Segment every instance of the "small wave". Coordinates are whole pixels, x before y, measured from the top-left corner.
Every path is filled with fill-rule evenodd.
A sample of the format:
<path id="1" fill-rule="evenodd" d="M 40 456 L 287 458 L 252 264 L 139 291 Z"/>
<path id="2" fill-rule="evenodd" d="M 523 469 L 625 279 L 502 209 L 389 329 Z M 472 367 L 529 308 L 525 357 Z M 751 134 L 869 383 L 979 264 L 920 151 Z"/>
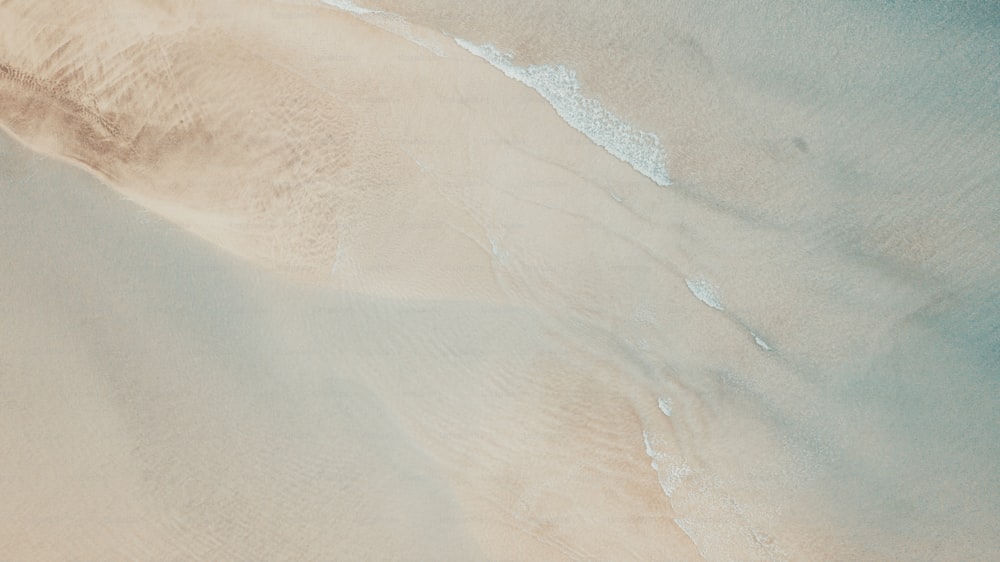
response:
<path id="1" fill-rule="evenodd" d="M 646 453 L 651 459 L 651 466 L 657 473 L 659 483 L 665 495 L 670 498 L 684 479 L 692 475 L 694 471 L 685 461 L 683 457 L 655 450 L 653 446 L 653 438 L 647 431 L 643 431 L 643 435 Z"/>
<path id="2" fill-rule="evenodd" d="M 771 351 L 774 349 L 757 335 L 751 331 L 751 335 L 752 335 L 756 344 L 764 350 L 767 351 Z"/>
<path id="3" fill-rule="evenodd" d="M 660 397 L 658 401 L 658 405 L 660 410 L 668 417 L 672 416 L 672 401 L 670 398 Z"/>
<path id="4" fill-rule="evenodd" d="M 583 96 L 581 86 L 574 71 L 562 65 L 535 65 L 520 67 L 513 64 L 511 55 L 502 52 L 492 45 L 477 45 L 455 37 L 456 43 L 471 53 L 485 60 L 508 76 L 534 89 L 546 99 L 564 121 L 611 154 L 661 186 L 668 186 L 670 182 L 664 161 L 665 152 L 657 136 L 653 133 L 637 130 L 602 106 L 599 101 Z"/>
<path id="5" fill-rule="evenodd" d="M 427 50 L 440 57 L 444 56 L 443 50 L 439 47 L 417 37 L 410 25 L 404 18 L 396 14 L 381 10 L 375 10 L 358 6 L 349 0 L 319 0 L 324 4 L 355 16 L 371 24 L 405 39 Z"/>
<path id="6" fill-rule="evenodd" d="M 680 518 L 674 518 L 674 522 L 679 529 L 686 535 L 699 550 L 699 554 L 703 559 L 707 559 L 707 558 L 700 548 L 694 529 L 695 526 L 693 522 L 689 520 Z"/>
<path id="7" fill-rule="evenodd" d="M 360 7 L 347 0 L 321 0 L 322 3 L 349 13 L 357 15 L 378 14 L 383 12 Z"/>
<path id="8" fill-rule="evenodd" d="M 689 289 L 696 298 L 708 306 L 717 310 L 725 310 L 717 295 L 718 287 L 707 281 L 702 279 L 686 279 L 686 284 Z"/>

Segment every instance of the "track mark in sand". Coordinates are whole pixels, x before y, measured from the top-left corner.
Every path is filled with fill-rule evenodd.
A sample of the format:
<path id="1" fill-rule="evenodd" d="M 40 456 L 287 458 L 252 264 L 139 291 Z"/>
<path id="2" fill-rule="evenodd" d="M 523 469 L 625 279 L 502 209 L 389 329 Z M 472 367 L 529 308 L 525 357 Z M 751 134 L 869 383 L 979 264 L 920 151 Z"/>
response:
<path id="1" fill-rule="evenodd" d="M 80 131 L 78 135 L 88 137 L 91 142 L 98 142 L 96 128 L 103 129 L 106 133 L 105 137 L 117 141 L 121 141 L 121 131 L 118 125 L 94 109 L 89 108 L 78 100 L 87 96 L 82 93 L 74 93 L 65 81 L 57 80 L 44 80 L 35 75 L 17 68 L 7 63 L 0 62 L 0 77 L 20 86 L 33 94 L 41 94 L 44 100 L 61 108 L 68 114 L 83 122 L 85 129 Z M 40 101 L 33 96 L 28 103 L 23 103 L 20 109 L 24 110 L 37 109 Z M 39 117 L 30 115 L 25 118 Z"/>

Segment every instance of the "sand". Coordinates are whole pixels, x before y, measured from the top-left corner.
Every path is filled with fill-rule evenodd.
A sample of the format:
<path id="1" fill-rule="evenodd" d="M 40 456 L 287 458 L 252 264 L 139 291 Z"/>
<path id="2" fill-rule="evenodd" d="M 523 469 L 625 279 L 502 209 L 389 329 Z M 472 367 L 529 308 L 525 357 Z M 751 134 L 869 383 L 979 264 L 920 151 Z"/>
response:
<path id="1" fill-rule="evenodd" d="M 731 71 L 739 60 L 695 13 L 675 2 L 676 27 L 702 40 L 669 39 L 676 103 L 656 112 L 650 83 L 626 84 L 658 53 L 629 48 L 637 62 L 600 65 L 622 47 L 575 51 L 556 34 L 535 44 L 498 11 L 492 38 L 481 14 L 464 14 L 442 1 L 416 11 L 405 2 L 384 3 L 400 17 L 301 2 L 141 2 L 107 0 L 94 4 L 0 3 L 0 122 L 13 136 L 2 144 L 3 243 L 0 442 L 0 558 L 27 559 L 783 560 L 788 559 L 982 558 L 992 547 L 997 492 L 991 431 L 966 428 L 993 421 L 990 330 L 998 310 L 989 245 L 1000 238 L 989 220 L 993 120 L 967 130 L 966 159 L 941 158 L 941 178 L 955 166 L 972 170 L 938 223 L 927 213 L 955 194 L 934 183 L 893 215 L 891 186 L 874 197 L 842 195 L 845 183 L 862 193 L 870 177 L 905 178 L 903 161 L 849 156 L 893 131 L 900 145 L 919 152 L 928 129 L 949 140 L 957 134 L 929 109 L 917 123 L 896 112 L 852 137 L 829 125 L 865 99 L 806 100 Z M 463 48 L 449 33 L 518 50 L 517 64 L 571 63 L 605 106 L 662 137 L 672 184 L 662 187 L 569 126 L 542 96 Z M 584 26 L 602 13 L 594 8 L 571 19 Z M 848 222 L 838 209 L 845 200 L 858 214 Z M 955 230 L 961 217 L 980 227 Z"/>
<path id="2" fill-rule="evenodd" d="M 453 59 L 424 67 L 415 57 L 432 57 L 405 41 L 340 14 L 315 8 L 269 7 L 296 24 L 275 29 L 246 6 L 216 20 L 192 11 L 193 29 L 141 29 L 129 17 L 82 20 L 71 10 L 51 13 L 5 5 L 6 51 L 21 54 L 6 69 L 4 121 L 33 147 L 78 161 L 154 216 L 116 200 L 75 171 L 40 161 L 49 178 L 12 175 L 5 212 L 33 223 L 45 217 L 74 217 L 64 230 L 59 220 L 42 236 L 23 225 L 7 243 L 32 265 L 4 277 L 21 288 L 48 277 L 45 263 L 59 263 L 63 273 L 31 299 L 6 291 L 21 337 L 4 336 L 13 363 L 4 376 L 16 408 L 7 427 L 23 426 L 29 411 L 54 412 L 39 419 L 35 438 L 9 436 L 20 480 L 10 480 L 2 551 L 18 558 L 244 558 L 527 559 L 616 555 L 692 557 L 696 550 L 674 523 L 642 448 L 642 433 L 629 396 L 607 388 L 606 368 L 583 357 L 553 328 L 561 321 L 518 304 L 516 276 L 504 274 L 491 247 L 551 227 L 506 208 L 517 194 L 494 193 L 503 212 L 485 216 L 484 190 L 549 167 L 544 151 L 517 147 L 486 157 L 497 146 L 548 142 L 584 144 L 541 104 L 519 121 L 491 131 L 501 120 L 478 111 L 492 102 L 534 98 L 453 45 Z M 136 217 L 160 216 L 257 265 L 308 280 L 332 275 L 333 294 L 273 279 L 200 245 L 164 222 L 137 223 Z M 605 158 L 575 173 L 628 176 L 624 164 Z M 301 61 L 296 48 L 322 49 L 321 34 L 337 54 Z M 56 50 L 30 21 L 37 16 L 68 45 Z M 77 304 L 39 311 L 26 303 L 46 302 L 50 293 Z M 512 137 L 534 119 L 533 139 Z M 78 257 L 63 239 L 92 249 Z M 470 177 L 470 163 L 495 170 Z M 414 119 L 393 125 L 393 117 L 404 112 Z M 35 218 L 22 217 L 19 205 L 34 209 Z M 388 102 L 384 92 L 407 92 Z M 534 470 L 540 455 L 549 469 Z M 45 466 L 46 478 L 29 479 Z M 594 439 L 608 445 L 594 453 Z"/>
<path id="3" fill-rule="evenodd" d="M 4 498 L 0 550 L 16 559 L 222 558 L 527 559 L 615 555 L 692 557 L 692 545 L 674 526 L 642 448 L 637 419 L 626 397 L 601 382 L 601 371 L 544 327 L 546 321 L 518 306 L 448 301 L 373 300 L 295 285 L 229 257 L 119 197 L 75 168 L 36 157 L 7 139 L 4 145 L 4 254 L 12 265 L 3 275 L 3 382 Z M 561 380 L 568 368 L 574 380 Z"/>

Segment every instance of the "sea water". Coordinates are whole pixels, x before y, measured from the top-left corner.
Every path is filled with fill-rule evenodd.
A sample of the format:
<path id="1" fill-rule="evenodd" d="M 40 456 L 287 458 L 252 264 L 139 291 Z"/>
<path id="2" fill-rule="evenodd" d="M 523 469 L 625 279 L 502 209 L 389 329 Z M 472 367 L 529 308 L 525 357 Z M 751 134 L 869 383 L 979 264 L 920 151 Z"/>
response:
<path id="1" fill-rule="evenodd" d="M 684 335 L 685 317 L 672 317 L 672 328 L 644 334 L 635 351 L 662 379 L 649 384 L 671 395 L 653 403 L 666 416 L 646 423 L 639 440 L 683 530 L 707 559 L 784 559 L 823 554 L 861 559 L 992 559 L 1000 549 L 1000 201 L 1000 12 L 988 4 L 778 2 L 753 8 L 736 2 L 524 3 L 386 0 L 369 5 L 454 37 L 461 46 L 538 92 L 572 126 L 672 195 L 673 210 L 651 207 L 634 211 L 649 223 L 679 225 L 652 250 L 676 249 L 688 296 L 720 316 L 714 334 Z M 621 387 L 641 382 L 623 373 Z"/>

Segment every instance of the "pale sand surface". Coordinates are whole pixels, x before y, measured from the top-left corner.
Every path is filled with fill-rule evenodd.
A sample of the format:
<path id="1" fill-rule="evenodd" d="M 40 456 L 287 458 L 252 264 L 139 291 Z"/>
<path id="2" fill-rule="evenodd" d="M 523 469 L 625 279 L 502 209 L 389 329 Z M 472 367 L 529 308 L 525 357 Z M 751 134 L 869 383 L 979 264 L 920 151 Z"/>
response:
<path id="1" fill-rule="evenodd" d="M 350 304 L 283 285 L 220 253 L 124 201 L 78 170 L 33 155 L 3 138 L 3 253 L 7 264 L 0 279 L 2 420 L 0 551 L 7 560 L 39 560 L 364 558 L 467 558 L 472 552 L 458 525 L 455 501 L 381 400 L 359 380 L 365 377 L 333 355 L 364 322 Z M 393 335 L 392 323 L 383 320 L 384 336 Z"/>
<path id="2" fill-rule="evenodd" d="M 995 151 L 990 120 L 971 131 L 973 155 L 946 163 L 973 170 L 957 211 L 981 228 L 935 237 L 947 224 L 911 227 L 945 196 L 932 190 L 905 213 L 840 226 L 830 162 L 817 155 L 850 150 L 843 139 L 796 143 L 800 130 L 821 129 L 843 112 L 830 104 L 788 115 L 782 96 L 765 94 L 706 62 L 723 58 L 716 48 L 680 40 L 679 84 L 692 88 L 668 112 L 644 113 L 654 80 L 626 93 L 597 89 L 663 137 L 677 185 L 661 189 L 566 125 L 543 99 L 433 29 L 489 40 L 471 17 L 406 14 L 406 2 L 384 4 L 429 27 L 355 16 L 308 3 L 106 1 L 93 4 L 0 3 L 0 121 L 35 150 L 77 161 L 107 183 L 4 141 L 3 204 L 3 363 L 3 460 L 0 557 L 54 559 L 643 559 L 788 559 L 981 558 L 990 551 L 997 493 L 990 433 L 964 430 L 996 419 L 987 368 L 993 356 L 968 349 L 997 312 L 994 287 L 982 284 L 999 266 L 984 256 L 997 229 L 986 219 L 995 199 L 980 188 L 993 171 L 979 160 Z M 519 43 L 497 15 L 497 37 L 530 56 L 573 59 L 557 42 Z M 706 35 L 691 14 L 677 26 Z M 971 327 L 955 319 L 971 309 L 981 316 Z M 566 60 L 591 77 L 597 72 L 581 60 Z"/>
<path id="3" fill-rule="evenodd" d="M 599 556 L 689 559 L 697 553 L 670 521 L 671 512 L 644 455 L 638 416 L 628 397 L 601 381 L 600 373 L 534 314 L 520 307 L 449 301 L 370 300 L 291 285 L 225 256 L 114 195 L 79 170 L 34 155 L 3 138 L 3 251 L 8 264 L 2 276 L 3 442 L 0 552 L 13 559 L 314 559 L 527 559 Z"/>

